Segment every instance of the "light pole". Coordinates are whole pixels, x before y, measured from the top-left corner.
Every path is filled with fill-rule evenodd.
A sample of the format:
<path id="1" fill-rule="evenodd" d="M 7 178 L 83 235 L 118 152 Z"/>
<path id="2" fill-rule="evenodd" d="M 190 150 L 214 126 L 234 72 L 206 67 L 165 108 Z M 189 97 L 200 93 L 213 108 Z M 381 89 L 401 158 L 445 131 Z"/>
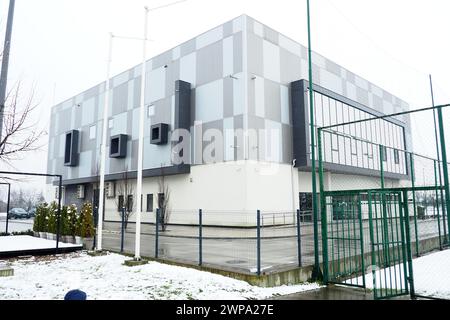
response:
<path id="1" fill-rule="evenodd" d="M 107 131 L 108 131 L 109 123 L 108 115 L 109 111 L 109 98 L 111 82 L 110 73 L 112 58 L 113 35 L 111 32 L 109 35 L 109 47 L 107 65 L 107 75 L 105 85 L 105 93 L 103 115 L 103 125 L 102 140 L 100 156 L 101 156 L 100 171 L 99 201 L 98 218 L 97 235 L 96 248 L 97 252 L 102 250 L 102 236 L 103 222 L 104 200 L 105 179 L 106 155 Z"/>
<path id="2" fill-rule="evenodd" d="M 148 16 L 150 11 L 154 11 L 181 3 L 188 0 L 180 0 L 164 5 L 152 8 L 145 7 L 144 22 L 143 54 L 141 82 L 140 119 L 139 124 L 138 161 L 137 184 L 137 206 L 138 210 L 136 214 L 136 223 L 135 246 L 135 255 L 134 260 L 138 261 L 141 260 L 140 251 L 140 238 L 142 206 L 142 202 L 143 168 L 143 157 L 144 147 L 143 143 L 144 137 L 145 99 L 146 77 L 147 48 L 148 28 Z"/>
<path id="3" fill-rule="evenodd" d="M 107 72 L 105 84 L 105 96 L 103 110 L 103 126 L 102 137 L 101 152 L 100 175 L 99 198 L 97 234 L 96 248 L 97 252 L 102 250 L 102 238 L 104 203 L 104 197 L 106 166 L 106 154 L 107 134 L 109 126 L 109 120 L 108 116 L 109 110 L 109 99 L 111 88 L 111 68 L 113 48 L 113 39 L 115 38 L 135 40 L 141 40 L 143 39 L 132 37 L 119 36 L 112 34 L 114 33 L 109 33 L 109 44 L 108 51 L 107 68 Z"/>
<path id="4" fill-rule="evenodd" d="M 107 72 L 105 86 L 105 95 L 103 113 L 103 126 L 101 150 L 99 197 L 98 220 L 97 234 L 96 251 L 102 251 L 102 238 L 104 203 L 104 197 L 106 166 L 106 151 L 107 135 L 109 124 L 108 114 L 109 112 L 109 97 L 111 89 L 111 67 L 113 47 L 113 39 L 118 38 L 143 41 L 143 60 L 142 64 L 140 108 L 139 135 L 138 173 L 137 174 L 137 196 L 139 200 L 142 196 L 143 147 L 144 126 L 145 108 L 146 67 L 148 23 L 148 12 L 178 4 L 187 0 L 178 1 L 150 9 L 145 6 L 144 38 L 116 36 L 111 33 L 109 35 L 109 44 L 107 66 Z M 136 237 L 135 260 L 140 260 L 140 227 L 142 207 L 138 200 L 138 211 L 136 215 Z"/>
<path id="5" fill-rule="evenodd" d="M 141 200 L 142 196 L 143 172 L 143 152 L 144 128 L 145 106 L 145 98 L 146 76 L 147 36 L 148 38 L 148 15 L 149 11 L 148 7 L 145 7 L 144 22 L 143 56 L 142 68 L 141 83 L 140 111 L 139 130 L 138 155 L 137 189 L 137 205 L 138 211 L 136 215 L 135 245 L 135 255 L 134 259 L 137 261 L 141 260 L 140 253 L 140 244 L 141 224 L 142 202 Z"/>

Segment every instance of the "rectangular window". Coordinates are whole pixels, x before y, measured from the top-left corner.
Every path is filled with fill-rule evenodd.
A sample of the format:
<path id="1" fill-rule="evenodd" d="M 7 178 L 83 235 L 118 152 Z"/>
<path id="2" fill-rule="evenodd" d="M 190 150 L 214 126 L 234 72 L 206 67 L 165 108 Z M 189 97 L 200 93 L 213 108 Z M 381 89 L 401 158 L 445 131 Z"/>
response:
<path id="1" fill-rule="evenodd" d="M 124 205 L 124 197 L 123 195 L 119 195 L 118 198 L 118 212 L 121 212 Z"/>
<path id="2" fill-rule="evenodd" d="M 395 164 L 399 164 L 400 162 L 399 154 L 399 150 L 395 149 L 394 150 L 394 158 Z"/>
<path id="3" fill-rule="evenodd" d="M 387 156 L 388 150 L 386 146 L 382 146 L 383 158 L 383 162 L 387 162 Z"/>
<path id="4" fill-rule="evenodd" d="M 164 193 L 159 193 L 158 196 L 158 208 L 162 208 L 164 204 L 165 197 Z"/>
<path id="5" fill-rule="evenodd" d="M 153 194 L 147 194 L 146 213 L 147 212 L 153 212 Z"/>
<path id="6" fill-rule="evenodd" d="M 127 210 L 128 212 L 132 212 L 133 210 L 133 195 L 128 195 L 127 200 Z"/>

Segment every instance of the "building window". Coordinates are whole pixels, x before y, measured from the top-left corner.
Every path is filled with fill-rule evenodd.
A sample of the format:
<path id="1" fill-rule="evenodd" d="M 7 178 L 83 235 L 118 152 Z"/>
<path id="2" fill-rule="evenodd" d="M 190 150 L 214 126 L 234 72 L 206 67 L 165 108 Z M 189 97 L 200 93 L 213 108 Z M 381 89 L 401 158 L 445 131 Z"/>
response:
<path id="1" fill-rule="evenodd" d="M 399 164 L 400 162 L 399 154 L 399 150 L 395 149 L 394 152 L 394 158 L 395 164 Z"/>
<path id="2" fill-rule="evenodd" d="M 96 126 L 91 126 L 89 130 L 89 138 L 90 140 L 94 140 L 96 137 Z"/>
<path id="3" fill-rule="evenodd" d="M 127 210 L 128 212 L 132 212 L 133 210 L 133 195 L 128 195 L 127 200 Z"/>
<path id="4" fill-rule="evenodd" d="M 118 198 L 118 212 L 121 212 L 124 205 L 124 197 L 123 195 L 119 195 Z"/>
<path id="5" fill-rule="evenodd" d="M 164 193 L 159 193 L 158 196 L 158 208 L 161 208 L 159 209 L 163 208 L 164 204 L 165 197 Z"/>
<path id="6" fill-rule="evenodd" d="M 383 153 L 382 157 L 383 156 L 382 158 L 383 162 L 387 162 L 387 154 L 388 150 L 386 146 L 382 146 L 382 151 Z"/>
<path id="7" fill-rule="evenodd" d="M 65 140 L 64 161 L 64 165 L 66 166 L 73 167 L 78 166 L 78 160 L 79 156 L 78 152 L 79 138 L 79 131 L 75 130 L 73 130 L 66 133 Z"/>
<path id="8" fill-rule="evenodd" d="M 153 194 L 147 194 L 146 213 L 147 212 L 153 212 Z"/>

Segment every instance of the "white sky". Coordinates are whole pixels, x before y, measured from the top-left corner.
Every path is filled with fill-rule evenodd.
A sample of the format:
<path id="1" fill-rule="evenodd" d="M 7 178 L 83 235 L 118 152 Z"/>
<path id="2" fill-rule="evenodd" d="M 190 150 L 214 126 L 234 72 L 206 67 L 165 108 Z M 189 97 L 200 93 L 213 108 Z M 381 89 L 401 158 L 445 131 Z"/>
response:
<path id="1" fill-rule="evenodd" d="M 437 103 L 450 103 L 450 18 L 450 1 L 446 0 L 363 0 L 312 0 L 312 45 L 314 50 L 391 92 L 410 103 L 412 108 L 422 107 L 431 105 L 427 76 L 430 72 L 434 77 Z M 34 84 L 36 88 L 36 97 L 40 104 L 39 118 L 42 126 L 48 126 L 50 106 L 69 98 L 103 81 L 105 77 L 108 33 L 141 37 L 143 33 L 143 5 L 153 7 L 172 2 L 172 0 L 17 0 L 11 52 L 9 83 L 21 80 L 28 87 Z M 175 6 L 151 12 L 149 29 L 151 40 L 149 58 L 194 37 L 203 32 L 244 13 L 307 46 L 306 11 L 306 0 L 189 0 Z M 113 75 L 141 62 L 141 43 L 137 41 L 117 40 L 115 44 L 113 63 Z M 41 152 L 33 154 L 15 164 L 18 169 L 26 171 L 45 172 L 47 152 L 45 148 Z M 424 129 L 420 122 L 413 130 L 422 130 L 417 140 L 420 145 L 433 143 L 432 128 L 428 126 Z M 3 39 L 9 1 L 3 0 L 0 4 L 0 29 Z"/>

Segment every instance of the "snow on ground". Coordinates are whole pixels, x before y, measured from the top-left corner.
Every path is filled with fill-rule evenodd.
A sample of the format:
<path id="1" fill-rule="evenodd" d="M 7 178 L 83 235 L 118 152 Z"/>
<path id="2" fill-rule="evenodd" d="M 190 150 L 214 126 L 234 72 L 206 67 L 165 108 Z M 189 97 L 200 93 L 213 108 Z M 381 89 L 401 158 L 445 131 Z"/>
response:
<path id="1" fill-rule="evenodd" d="M 189 299 L 202 300 L 206 299 L 217 300 L 227 300 L 262 299 L 274 296 L 295 293 L 319 288 L 319 284 L 307 284 L 269 288 L 262 288 L 249 285 L 248 283 L 219 275 L 187 268 L 168 265 L 155 262 L 150 262 L 146 265 L 135 267 L 128 267 L 123 265 L 124 260 L 129 258 L 116 254 L 108 254 L 107 256 L 91 257 L 84 253 L 74 253 L 56 257 L 34 257 L 24 260 L 10 260 L 10 264 L 14 269 L 15 276 L 8 278 L 2 278 L 0 282 L 0 299 L 15 299 L 61 300 L 70 289 L 80 289 L 86 292 L 89 300 L 164 300 L 182 300 Z"/>
<path id="2" fill-rule="evenodd" d="M 413 273 L 415 290 L 416 294 L 439 298 L 450 299 L 450 249 L 413 259 Z M 401 288 L 399 274 L 404 280 L 403 264 L 399 264 L 388 269 L 383 269 L 376 272 L 376 280 L 378 285 L 385 282 L 384 277 L 386 276 L 389 280 L 389 275 L 397 274 L 397 286 Z M 373 289 L 373 279 L 372 272 L 366 274 L 366 288 Z M 358 278 L 359 283 L 362 283 L 362 277 Z M 392 280 L 394 286 L 396 280 Z"/>
<path id="3" fill-rule="evenodd" d="M 22 251 L 26 250 L 49 249 L 56 248 L 56 240 L 50 240 L 29 236 L 7 236 L 3 237 L 0 237 L 0 252 Z M 78 247 L 81 245 L 77 245 L 59 242 L 59 248 L 74 247 Z"/>

